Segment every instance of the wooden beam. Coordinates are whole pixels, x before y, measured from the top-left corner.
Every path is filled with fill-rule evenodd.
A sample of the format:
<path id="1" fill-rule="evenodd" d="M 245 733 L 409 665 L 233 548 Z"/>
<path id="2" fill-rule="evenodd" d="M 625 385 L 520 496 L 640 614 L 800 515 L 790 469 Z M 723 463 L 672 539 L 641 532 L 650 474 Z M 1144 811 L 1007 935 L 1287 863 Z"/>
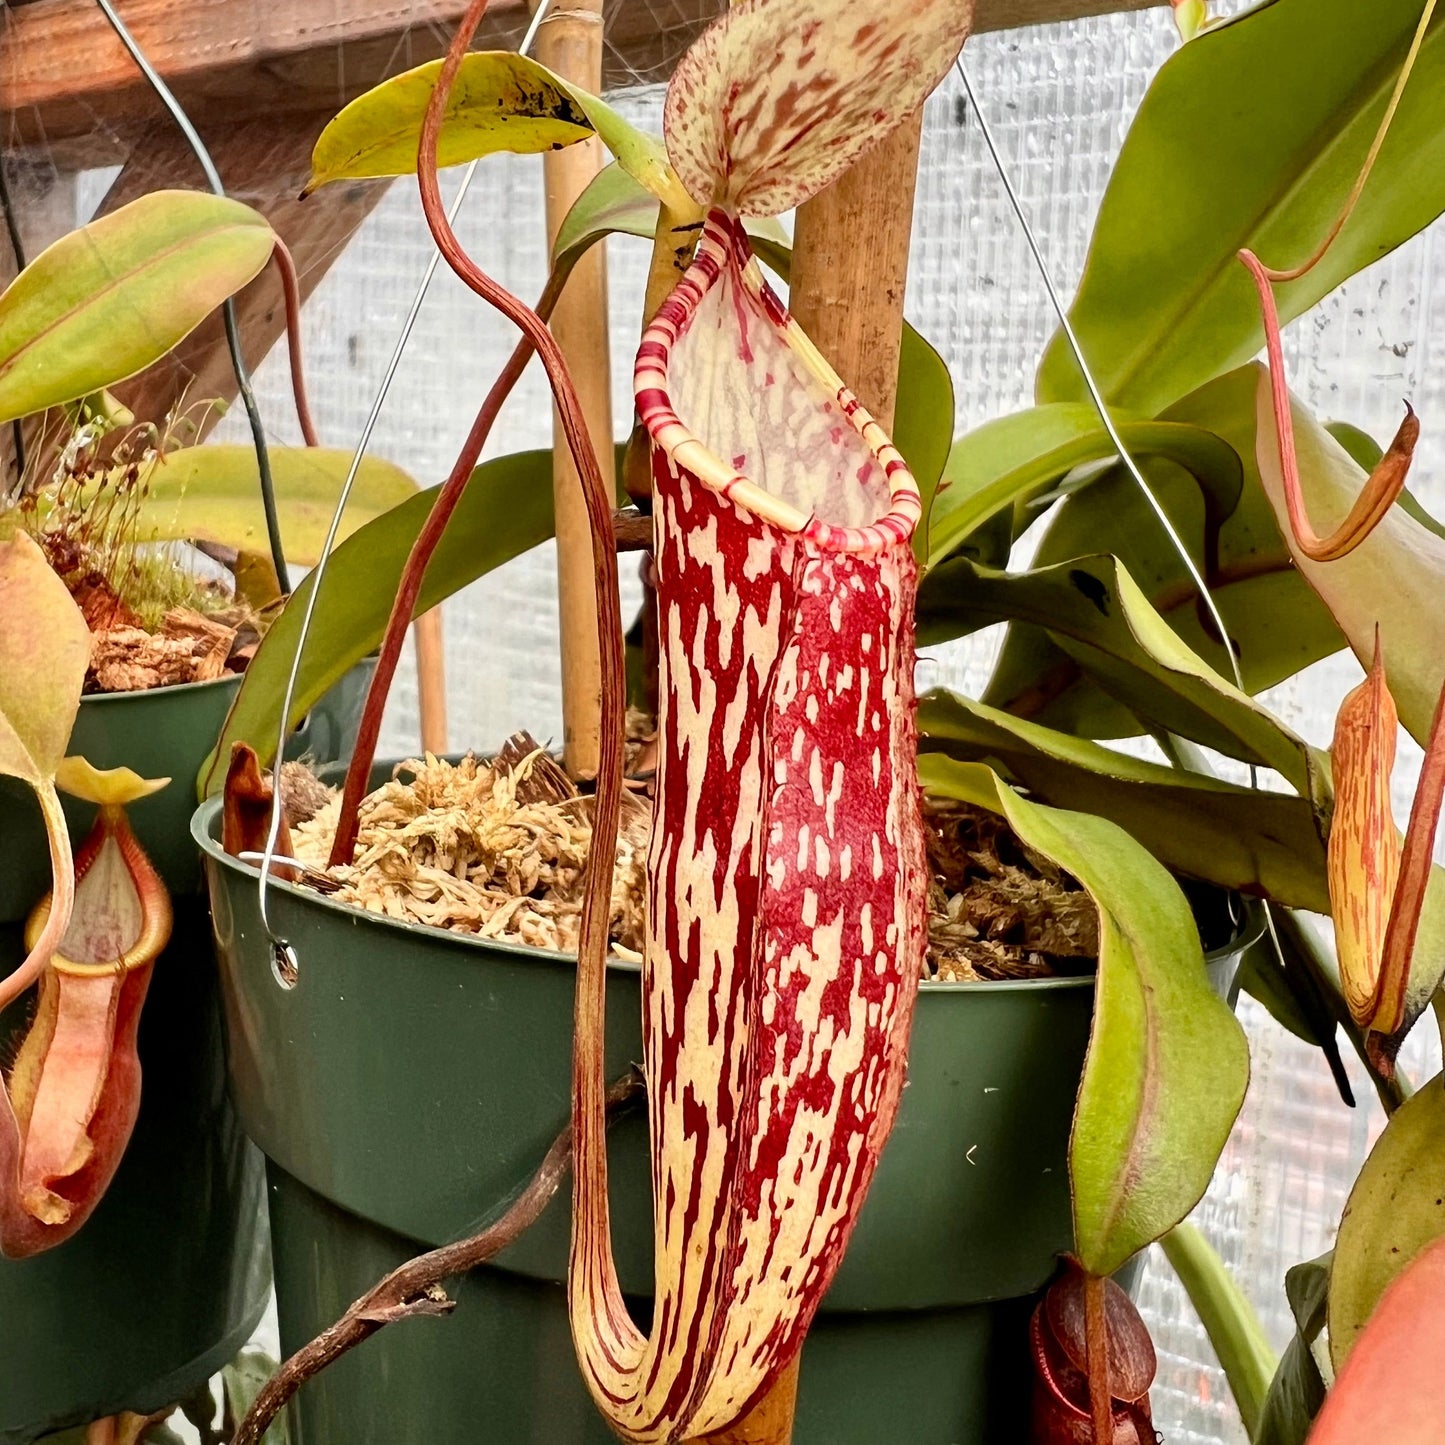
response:
<path id="1" fill-rule="evenodd" d="M 26 263 L 76 225 L 76 176 L 59 171 L 49 162 L 4 159 L 5 177 Z M 20 478 L 14 425 L 0 425 L 0 496 L 9 495 Z M 0 290 L 6 286 L 18 270 L 9 232 L 0 227 Z"/>
<path id="2" fill-rule="evenodd" d="M 198 123 L 330 113 L 389 75 L 439 56 L 466 0 L 121 0 L 122 15 L 145 51 Z M 113 164 L 126 158 L 136 128 L 158 114 L 154 99 L 93 0 L 37 0 L 17 7 L 0 5 L 0 109 L 6 146 L 47 148 L 66 165 Z M 725 0 L 621 0 L 609 9 L 603 81 L 607 87 L 664 79 L 699 30 L 724 8 Z M 1163 4 L 1167 0 L 978 0 L 978 31 L 996 30 Z M 478 38 L 477 48 L 516 48 L 528 22 L 527 0 L 494 0 Z"/>
<path id="3" fill-rule="evenodd" d="M 303 298 L 308 297 L 385 191 L 389 181 L 367 181 L 325 187 L 303 203 L 296 198 L 308 175 L 312 139 L 324 118 L 287 116 L 205 129 L 204 136 L 228 193 L 262 211 L 292 252 Z M 167 358 L 115 390 L 140 421 L 161 422 L 183 394 L 191 401 L 215 397 L 228 401 L 236 396 L 236 385 L 219 312 L 206 320 Z M 174 125 L 165 119 L 150 126 L 99 207 L 103 214 L 159 187 L 206 187 L 201 169 Z M 274 268 L 268 267 L 235 301 L 246 363 L 255 368 L 285 331 L 282 292 Z M 36 8 L 43 9 L 52 0 L 38 0 Z"/>

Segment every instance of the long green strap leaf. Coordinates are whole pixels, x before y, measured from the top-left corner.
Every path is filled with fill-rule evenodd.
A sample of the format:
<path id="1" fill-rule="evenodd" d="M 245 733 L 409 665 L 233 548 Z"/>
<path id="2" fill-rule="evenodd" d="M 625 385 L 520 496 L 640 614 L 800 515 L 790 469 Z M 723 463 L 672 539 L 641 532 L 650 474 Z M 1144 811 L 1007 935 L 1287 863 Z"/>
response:
<path id="1" fill-rule="evenodd" d="M 421 493 L 364 526 L 332 554 L 306 643 L 288 724 L 292 728 L 349 669 L 379 645 L 411 546 L 430 510 L 438 488 Z M 490 460 L 477 467 L 428 569 L 416 610 L 418 616 L 471 582 L 551 537 L 553 525 L 550 451 L 532 451 Z M 266 767 L 274 755 L 287 676 L 300 638 L 301 621 L 313 579 L 309 577 L 295 592 L 252 659 L 215 751 L 203 766 L 200 781 L 202 797 L 221 789 L 232 745 L 239 740 L 251 744 Z"/>
<path id="2" fill-rule="evenodd" d="M 1234 1015 L 1210 988 L 1195 920 L 1178 885 L 1159 862 L 1122 829 L 1102 818 L 1047 807 L 1024 800 L 987 768 L 931 754 L 919 758 L 924 790 L 1001 812 L 1022 840 L 1080 880 L 1100 910 L 1100 951 L 1093 1027 L 1077 1104 L 1070 1152 L 1077 1256 L 1090 1273 L 1107 1276 L 1185 1217 L 1203 1194 L 1242 1102 L 1249 1073 L 1248 1047 Z"/>
<path id="3" fill-rule="evenodd" d="M 1132 126 L 1106 191 L 1071 320 L 1109 403 L 1153 416 L 1204 382 L 1248 360 L 1262 345 L 1262 329 L 1248 278 L 1235 256 L 1246 245 L 1273 266 L 1291 266 L 1311 253 L 1344 203 L 1374 136 L 1420 18 L 1422 0 L 1273 0 L 1181 47 L 1158 73 Z M 1445 206 L 1445 15 L 1436 16 L 1358 209 L 1322 261 L 1303 278 L 1278 289 L 1282 320 L 1299 316 L 1346 279 L 1430 224 Z M 1039 371 L 1036 394 L 1040 402 L 1083 401 L 1083 385 L 1063 336 L 1055 335 Z"/>
<path id="4" fill-rule="evenodd" d="M 967 761 L 989 762 L 1040 801 L 1105 817 L 1120 826 L 1170 869 L 1231 889 L 1320 912 L 1329 910 L 1322 822 L 1309 799 L 1282 793 L 1264 793 L 1201 774 L 1149 762 L 1006 714 L 956 694 L 933 690 L 919 701 L 920 746 Z"/>

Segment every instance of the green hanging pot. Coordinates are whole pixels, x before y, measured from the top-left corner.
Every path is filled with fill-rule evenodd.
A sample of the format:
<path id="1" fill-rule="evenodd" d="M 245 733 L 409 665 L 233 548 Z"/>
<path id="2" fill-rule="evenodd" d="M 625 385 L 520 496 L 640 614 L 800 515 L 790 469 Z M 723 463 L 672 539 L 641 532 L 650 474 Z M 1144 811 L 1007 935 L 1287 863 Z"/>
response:
<path id="1" fill-rule="evenodd" d="M 269 1283 L 261 1161 L 243 1135 L 226 1092 L 221 1024 L 206 902 L 198 893 L 200 866 L 186 829 L 200 763 L 215 740 L 239 679 L 83 699 L 69 747 L 101 767 L 127 765 L 145 776 L 172 776 L 171 785 L 132 807 L 132 826 L 174 895 L 175 925 L 171 941 L 157 961 L 138 1039 L 143 1071 L 140 1114 L 119 1171 L 94 1215 L 73 1239 L 26 1260 L 0 1260 L 0 1445 L 21 1445 L 48 1431 L 126 1409 L 149 1412 L 194 1390 L 244 1345 L 265 1307 Z M 0 793 L 0 948 L 5 972 L 23 957 L 20 923 L 50 882 L 40 816 L 29 795 L 7 789 Z M 89 831 L 92 807 L 66 799 L 73 842 Z M 30 1001 L 22 997 L 0 1020 L 0 1038 L 9 1039 L 24 1021 Z"/>
<path id="2" fill-rule="evenodd" d="M 271 890 L 270 918 L 297 955 L 295 986 L 279 983 L 258 911 L 257 873 L 219 848 L 219 802 L 212 800 L 192 820 L 211 888 L 235 1097 L 246 1129 L 268 1156 L 275 1275 L 283 1352 L 304 1344 L 386 1271 L 420 1251 L 471 1233 L 494 1216 L 529 1176 L 568 1115 L 574 967 L 569 957 L 386 920 L 282 883 Z M 1032 1300 L 1072 1241 L 1066 1146 L 1092 1016 L 1092 979 L 922 986 L 912 1033 L 908 1087 L 851 1247 L 804 1347 L 795 1445 L 975 1445 L 1006 1438 L 1005 1419 L 1027 1395 L 1026 1327 Z M 454 1283 L 456 1314 L 384 1331 L 305 1385 L 292 1407 L 293 1440 L 310 1445 L 374 1438 L 380 1420 L 389 1445 L 495 1440 L 511 1445 L 609 1445 L 613 1438 L 592 1406 L 573 1360 L 564 1296 L 569 1190 L 563 1189 L 535 1227 L 493 1263 Z M 646 1123 L 637 1113 L 619 1121 L 610 1135 L 614 1243 L 622 1286 L 645 1321 L 652 1278 Z M 608 990 L 608 1069 L 615 1076 L 641 1056 L 639 970 L 619 962 Z M 1231 970 L 1246 937 L 1211 957 L 1216 974 Z"/>
<path id="3" fill-rule="evenodd" d="M 189 823 L 199 768 L 221 729 L 241 679 L 232 677 L 208 683 L 84 698 L 69 745 L 99 767 L 128 766 L 145 777 L 171 776 L 169 787 L 130 806 L 131 824 L 174 897 L 175 924 L 171 942 L 157 961 L 139 1030 L 143 1077 L 140 1113 L 120 1168 L 91 1220 L 68 1242 L 24 1261 L 0 1260 L 0 1445 L 22 1445 L 38 1435 L 127 1409 L 148 1414 L 193 1392 L 243 1348 L 264 1311 L 270 1287 L 263 1162 L 242 1131 L 227 1091 L 221 1016 L 209 913 Z M 0 778 L 0 974 L 23 958 L 21 922 L 50 883 L 44 829 L 31 796 L 19 785 Z M 354 669 L 314 708 L 286 749 L 328 761 L 347 755 L 373 663 Z M 64 805 L 73 841 L 85 837 L 94 808 L 67 798 Z M 26 1019 L 24 998 L 0 1019 L 0 1047 Z"/>
<path id="4" fill-rule="evenodd" d="M 242 679 L 237 675 L 211 681 L 132 693 L 100 694 L 83 698 L 67 749 L 102 769 L 126 765 L 145 778 L 170 777 L 167 787 L 128 806 L 130 826 L 174 898 L 197 894 L 202 886 L 199 858 L 189 836 L 189 818 L 195 807 L 197 771 L 222 726 Z M 49 856 L 39 811 L 24 784 L 6 777 L 0 780 L 0 923 L 22 922 L 50 885 Z M 95 806 L 61 794 L 72 841 L 84 839 L 94 819 Z"/>

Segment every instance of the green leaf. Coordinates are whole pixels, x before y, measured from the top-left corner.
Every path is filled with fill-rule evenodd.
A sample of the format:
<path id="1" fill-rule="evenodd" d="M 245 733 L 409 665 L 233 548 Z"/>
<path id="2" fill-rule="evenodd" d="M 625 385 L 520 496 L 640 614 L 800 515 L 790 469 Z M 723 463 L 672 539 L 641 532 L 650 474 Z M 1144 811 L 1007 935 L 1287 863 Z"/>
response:
<path id="1" fill-rule="evenodd" d="M 624 234 L 647 240 L 653 239 L 660 213 L 660 204 L 657 198 L 617 163 L 613 161 L 600 170 L 574 202 L 558 229 L 553 246 L 553 262 L 558 264 L 575 253 L 579 255 L 610 234 Z"/>
<path id="2" fill-rule="evenodd" d="M 968 537 L 1002 512 L 1013 511 L 1015 538 L 1032 518 L 1028 505 L 1044 497 L 1074 469 L 1117 457 L 1116 449 L 1092 405 L 1060 403 L 1001 418 L 962 436 L 953 444 L 929 521 L 929 566 L 936 565 L 967 544 Z M 1116 420 L 1122 439 L 1135 458 L 1158 456 L 1175 462 L 1206 483 L 1217 527 L 1239 501 L 1243 474 L 1240 458 L 1228 445 L 1206 429 L 1167 422 Z"/>
<path id="3" fill-rule="evenodd" d="M 1277 0 L 1206 32 L 1174 54 L 1158 73 L 1130 129 L 1104 197 L 1071 320 L 1108 403 L 1153 416 L 1207 380 L 1248 360 L 1263 344 L 1257 300 L 1236 253 L 1248 245 L 1270 265 L 1291 266 L 1308 256 L 1340 211 L 1366 155 L 1421 14 L 1421 0 Z M 1278 288 L 1282 321 L 1299 316 L 1343 281 L 1427 226 L 1445 209 L 1445 19 L 1436 16 L 1359 207 L 1323 260 L 1301 280 Z M 1037 381 L 1039 402 L 1078 401 L 1087 395 L 1062 334 L 1049 345 Z"/>
<path id="4" fill-rule="evenodd" d="M 1258 792 L 1215 778 L 1146 761 L 1028 722 L 946 691 L 932 691 L 919 700 L 920 746 L 964 760 L 987 762 L 1042 802 L 1106 817 L 1126 831 L 1169 869 L 1228 888 L 1323 912 L 1329 905 L 1321 824 L 1309 800 L 1290 794 Z"/>
<path id="5" fill-rule="evenodd" d="M 411 546 L 440 490 L 434 487 L 366 524 L 332 554 L 307 640 L 288 722 L 288 732 L 351 667 L 379 646 Z M 551 451 L 530 451 L 489 460 L 476 468 L 428 568 L 414 615 L 420 615 L 473 581 L 552 537 Z M 233 742 L 249 742 L 265 767 L 274 756 L 284 692 L 314 577 L 305 579 L 266 634 L 248 668 L 216 748 L 201 769 L 202 795 L 220 789 Z"/>
<path id="6" fill-rule="evenodd" d="M 438 139 L 438 166 L 452 166 L 499 152 L 538 153 L 568 146 L 596 134 L 631 175 L 656 196 L 670 201 L 676 210 L 696 211 L 669 164 L 662 141 L 636 129 L 602 100 L 514 51 L 468 53 L 458 69 Z M 305 193 L 337 180 L 415 174 L 424 116 L 443 63 L 439 59 L 390 78 L 352 101 L 325 127 L 313 151 L 312 174 Z"/>
<path id="7" fill-rule="evenodd" d="M 1051 640 L 1116 699 L 1143 721 L 1239 759 L 1275 769 L 1298 791 L 1309 796 L 1317 789 L 1320 757 L 1270 713 L 1214 670 L 1180 640 L 1145 598 L 1124 567 L 1111 557 L 1080 557 L 1071 562 L 1024 573 L 1001 573 L 956 557 L 938 571 L 947 580 L 955 607 L 976 627 L 999 621 L 1025 621 L 1046 629 Z M 996 675 L 983 700 L 990 705 L 1034 721 L 1049 699 L 1045 677 L 1031 694 L 1004 691 Z M 925 643 L 933 638 L 936 614 L 919 633 Z M 1055 716 L 1052 725 L 1068 727 Z"/>
<path id="8" fill-rule="evenodd" d="M 656 196 L 614 161 L 598 172 L 576 200 L 560 226 L 553 247 L 554 264 L 583 251 L 610 234 L 623 234 L 652 241 L 660 214 L 660 202 Z M 791 241 L 786 229 L 775 218 L 745 217 L 742 224 L 750 237 L 782 249 L 768 252 L 770 256 L 782 254 L 784 273 L 790 263 Z"/>
<path id="9" fill-rule="evenodd" d="M 1376 440 L 1362 429 L 1346 422 L 1332 421 L 1323 423 L 1325 429 L 1342 447 L 1356 464 L 1367 473 L 1372 472 L 1384 455 L 1384 450 Z"/>
<path id="10" fill-rule="evenodd" d="M 905 321 L 900 346 L 898 382 L 892 438 L 919 487 L 925 520 L 929 515 L 949 455 L 955 405 L 953 385 L 946 363 L 928 341 Z M 914 553 L 922 560 L 928 546 L 928 530 L 925 522 L 914 534 Z"/>
<path id="11" fill-rule="evenodd" d="M 242 1353 L 221 1371 L 222 1388 L 229 1416 L 239 1423 L 245 1416 L 266 1384 L 279 1368 L 278 1363 L 262 1352 L 250 1350 Z M 263 1445 L 289 1445 L 289 1433 L 286 1414 L 283 1410 L 262 1437 Z"/>
<path id="12" fill-rule="evenodd" d="M 1352 1189 L 1340 1222 L 1330 1275 L 1328 1319 L 1331 1358 L 1339 1371 L 1375 1310 L 1386 1288 L 1428 1244 L 1445 1236 L 1445 1179 L 1441 1175 L 1445 1154 L 1445 1081 L 1438 1074 L 1397 1109 L 1374 1145 Z"/>
<path id="13" fill-rule="evenodd" d="M 1252 368 L 1243 368 L 1205 386 L 1167 413 L 1165 420 L 1210 431 L 1241 460 L 1245 482 L 1237 504 L 1220 527 L 1213 559 L 1205 547 L 1206 512 L 1196 478 L 1175 467 L 1145 460 L 1147 478 L 1201 573 L 1205 574 L 1233 645 L 1247 691 L 1253 693 L 1274 685 L 1344 645 L 1339 627 L 1296 567 L 1279 531 L 1256 465 L 1256 382 Z M 1102 551 L 1117 556 L 1173 630 L 1218 670 L 1232 677 L 1229 660 L 1198 597 L 1194 583 L 1136 482 L 1121 468 L 1115 468 L 1060 504 L 1035 554 L 1036 567 Z M 1097 737 L 1122 736 L 1138 729 L 1126 710 L 1104 693 L 1038 627 L 1010 627 L 996 669 L 990 696 L 1005 697 L 1031 689 L 1046 677 L 1052 695 L 1037 719 Z M 938 583 L 925 582 L 921 607 L 925 616 L 933 603 Z"/>
<path id="14" fill-rule="evenodd" d="M 145 494 L 137 514 L 137 540 L 203 540 L 247 552 L 265 551 L 267 538 L 254 449 L 248 445 L 211 444 L 172 451 L 147 470 Z M 270 452 L 279 515 L 287 559 L 303 566 L 313 566 L 320 554 L 335 505 L 351 463 L 352 452 L 332 449 L 275 447 Z M 361 463 L 338 536 L 342 541 L 360 526 L 414 496 L 418 486 L 403 470 L 382 459 L 367 456 Z M 92 483 L 89 491 L 97 492 L 102 484 Z"/>
<path id="15" fill-rule="evenodd" d="M 276 239 L 264 217 L 241 203 L 204 193 L 172 190 L 151 193 L 64 237 L 37 256 L 0 296 L 0 421 L 6 421 L 83 397 L 127 378 L 161 358 L 214 309 L 253 278 L 269 260 Z"/>
<path id="16" fill-rule="evenodd" d="M 1327 1391 L 1312 1349 L 1325 1325 L 1330 1258 L 1328 1254 L 1293 1267 L 1286 1273 L 1286 1293 L 1297 1328 L 1272 1381 L 1257 1430 L 1252 1437 L 1252 1445 L 1304 1445 L 1312 1422 L 1323 1404 Z"/>
<path id="17" fill-rule="evenodd" d="M 1373 658 L 1377 632 L 1400 721 L 1422 747 L 1427 743 L 1434 709 L 1445 682 L 1445 659 L 1439 605 L 1445 586 L 1445 536 L 1421 524 L 1400 507 L 1392 507 L 1361 545 L 1344 557 L 1320 564 L 1298 553 L 1295 564 L 1326 604 L 1362 665 L 1368 668 Z M 1302 495 L 1313 526 L 1323 536 L 1336 528 L 1363 486 L 1366 475 L 1302 405 L 1292 405 Z M 1257 366 L 1257 455 L 1263 486 L 1283 529 L 1288 525 L 1267 370 Z"/>
<path id="18" fill-rule="evenodd" d="M 37 543 L 22 530 L 0 542 L 0 772 L 37 787 L 50 782 L 63 760 L 78 708 L 91 650 L 91 636 L 79 610 Z"/>
<path id="19" fill-rule="evenodd" d="M 1212 1246 L 1196 1227 L 1186 1221 L 1167 1233 L 1159 1243 L 1190 1298 L 1225 1374 L 1246 1431 L 1253 1435 L 1258 1425 L 1278 1362 L 1252 1305 Z"/>
<path id="20" fill-rule="evenodd" d="M 924 790 L 974 803 L 1002 814 L 1024 842 L 1079 879 L 1100 909 L 1100 952 L 1094 1022 L 1076 1109 L 1070 1152 L 1076 1253 L 1087 1271 L 1111 1275 L 1138 1251 L 1181 1221 L 1202 1196 L 1244 1096 L 1249 1069 L 1247 1044 L 1232 1012 L 1211 990 L 1194 919 L 1183 893 L 1164 867 L 1123 830 L 1104 819 L 1027 803 L 987 768 L 934 755 L 919 758 Z"/>

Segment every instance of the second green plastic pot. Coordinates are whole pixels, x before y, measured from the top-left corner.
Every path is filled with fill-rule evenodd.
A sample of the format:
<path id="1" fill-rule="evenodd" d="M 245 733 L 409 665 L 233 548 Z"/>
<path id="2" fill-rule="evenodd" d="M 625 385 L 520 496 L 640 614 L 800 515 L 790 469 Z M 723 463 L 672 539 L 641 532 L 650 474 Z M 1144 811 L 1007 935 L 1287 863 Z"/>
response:
<path id="1" fill-rule="evenodd" d="M 91 1219 L 68 1241 L 30 1260 L 0 1260 L 0 1445 L 20 1445 L 38 1434 L 126 1409 L 150 1412 L 193 1391 L 244 1345 L 264 1310 L 269 1291 L 263 1162 L 243 1134 L 227 1094 L 220 1011 L 207 905 L 198 894 L 199 862 L 188 829 L 197 769 L 212 745 L 235 691 L 235 678 L 219 682 L 83 700 L 69 747 L 101 767 L 126 765 L 147 776 L 172 776 L 170 787 L 132 807 L 133 825 L 175 895 L 174 936 L 158 960 L 142 1017 L 139 1042 L 143 1073 L 140 1115 L 119 1170 Z M 7 972 L 23 957 L 20 921 L 49 885 L 47 849 L 34 798 L 17 787 L 0 795 L 1 969 Z M 22 998 L 0 1022 L 0 1048 L 10 1049 L 30 1002 Z M 73 843 L 89 830 L 93 808 L 67 802 Z"/>
<path id="2" fill-rule="evenodd" d="M 170 778 L 167 787 L 127 808 L 132 828 L 173 897 L 191 896 L 202 889 L 200 861 L 189 834 L 189 820 L 195 806 L 197 772 L 219 733 L 242 679 L 234 675 L 210 682 L 127 693 L 83 697 L 67 749 L 101 769 L 126 766 L 147 778 Z M 50 885 L 49 856 L 39 809 L 24 783 L 0 777 L 0 922 L 21 922 Z M 93 805 L 61 795 L 73 843 L 87 835 L 96 811 Z"/>
<path id="3" fill-rule="evenodd" d="M 276 1283 L 284 1351 L 302 1345 L 388 1269 L 425 1248 L 475 1232 L 521 1187 L 567 1118 L 574 970 L 571 958 L 383 920 L 284 884 L 272 887 L 270 917 L 299 964 L 294 988 L 279 982 L 257 907 L 258 876 L 217 846 L 218 804 L 199 810 L 192 827 L 205 853 L 227 1013 L 233 1086 L 246 1129 L 268 1155 Z M 795 1445 L 972 1445 L 1012 1438 L 1026 1397 L 1024 1337 L 1029 1303 L 1071 1241 L 1066 1142 L 1091 1021 L 1091 979 L 924 987 L 919 997 L 902 1106 L 847 1256 L 805 1347 Z M 457 1282 L 457 1314 L 386 1330 L 305 1386 L 292 1409 L 293 1439 L 308 1445 L 385 1436 L 388 1442 L 604 1445 L 612 1438 L 588 1401 L 571 1353 L 564 1299 L 568 1207 L 565 1189 L 531 1231 L 494 1263 Z M 642 1301 L 651 1288 L 651 1221 L 644 1121 L 634 1114 L 611 1132 L 614 1243 L 623 1287 Z M 618 1075 L 641 1053 L 638 970 L 618 965 L 608 984 L 608 1068 Z"/>

